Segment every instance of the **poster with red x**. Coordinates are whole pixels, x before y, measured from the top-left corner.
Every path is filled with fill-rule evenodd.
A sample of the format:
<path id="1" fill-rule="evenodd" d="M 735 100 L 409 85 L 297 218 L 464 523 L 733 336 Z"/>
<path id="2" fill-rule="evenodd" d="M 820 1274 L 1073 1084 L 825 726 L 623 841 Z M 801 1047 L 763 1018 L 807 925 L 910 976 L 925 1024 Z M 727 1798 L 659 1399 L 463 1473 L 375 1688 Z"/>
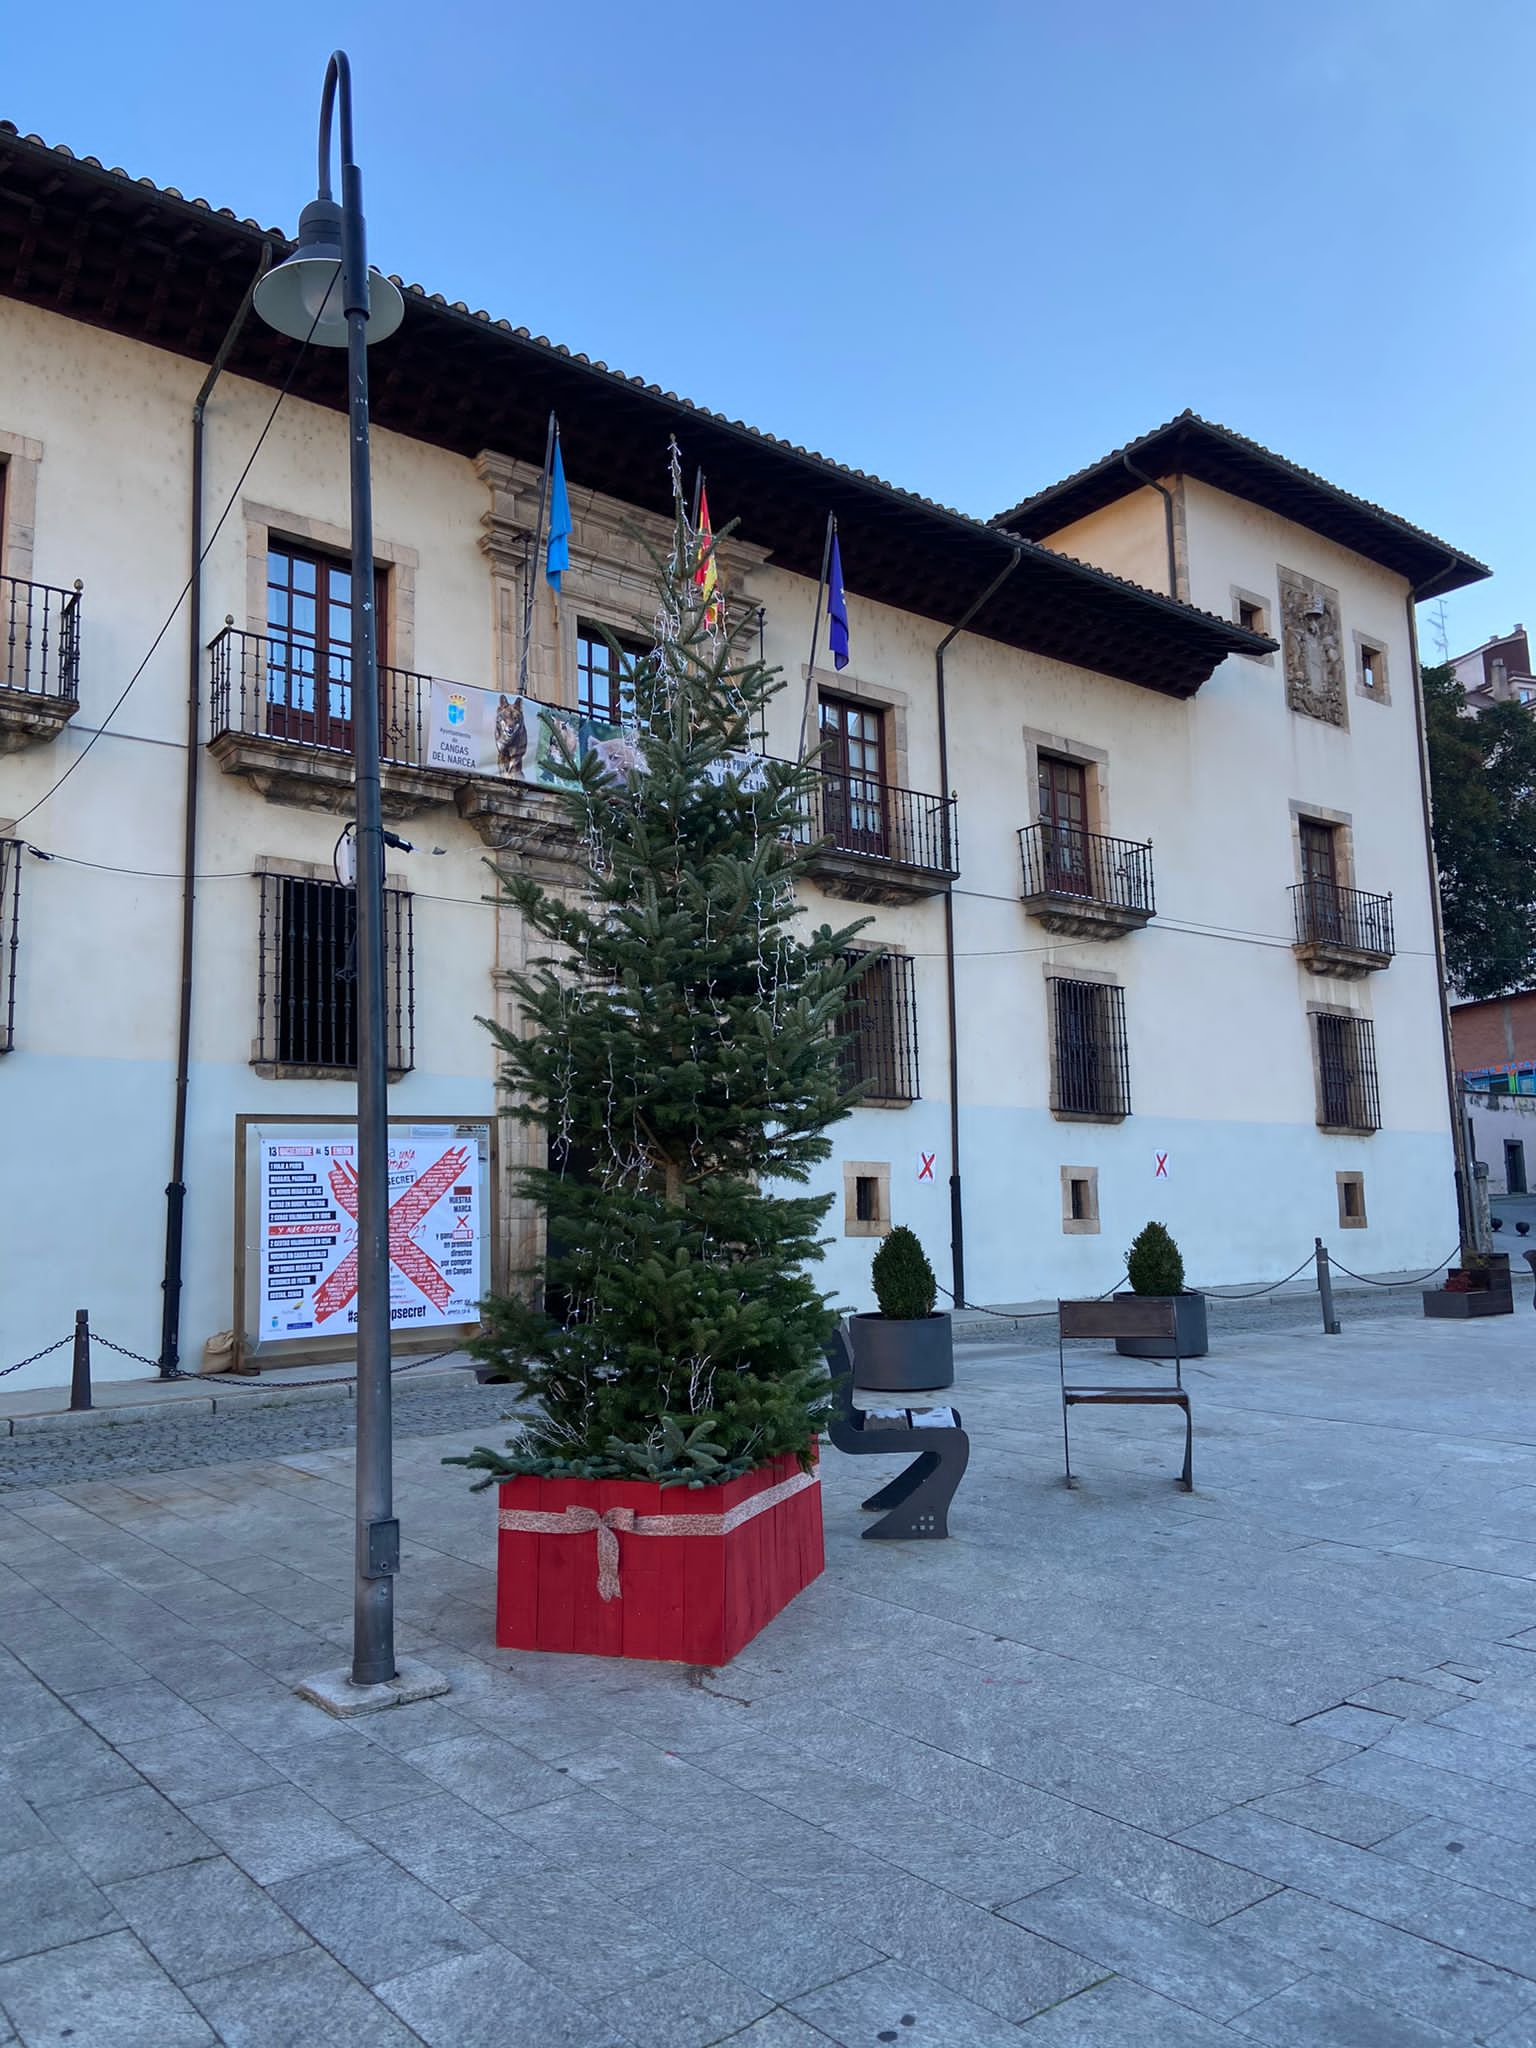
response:
<path id="1" fill-rule="evenodd" d="M 259 1193 L 258 1277 L 255 1338 L 261 1346 L 351 1337 L 357 1325 L 358 1257 L 356 1143 L 350 1128 L 283 1130 L 269 1126 L 257 1135 L 254 1164 Z M 394 1332 L 441 1329 L 475 1322 L 489 1281 L 487 1259 L 488 1133 L 483 1125 L 391 1125 L 389 1148 L 390 1322 Z"/>

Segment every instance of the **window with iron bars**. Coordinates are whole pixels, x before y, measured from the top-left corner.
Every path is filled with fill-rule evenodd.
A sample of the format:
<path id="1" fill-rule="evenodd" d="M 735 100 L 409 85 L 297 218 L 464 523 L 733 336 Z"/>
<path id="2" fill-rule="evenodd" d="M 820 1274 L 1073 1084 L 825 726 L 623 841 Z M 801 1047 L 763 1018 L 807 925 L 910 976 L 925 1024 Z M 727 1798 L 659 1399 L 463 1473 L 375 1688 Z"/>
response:
<path id="1" fill-rule="evenodd" d="M 1314 1018 L 1319 1098 L 1318 1123 L 1324 1127 L 1369 1133 L 1381 1127 L 1373 1023 L 1368 1019 L 1341 1013 L 1317 1013 Z"/>
<path id="2" fill-rule="evenodd" d="M 1128 1057 L 1123 990 L 1118 986 L 1053 977 L 1049 984 L 1052 1032 L 1052 1110 L 1057 1114 L 1119 1120 L 1131 1112 Z"/>
<path id="3" fill-rule="evenodd" d="M 357 1064 L 356 889 L 337 882 L 263 873 L 261 887 L 257 1044 L 253 1064 L 307 1070 L 354 1071 Z M 392 1074 L 404 1073 L 414 1065 L 413 901 L 406 890 L 386 889 L 384 903 L 385 997 L 387 1061 Z"/>
<path id="4" fill-rule="evenodd" d="M 843 957 L 849 961 L 869 961 L 858 980 L 849 987 L 839 1023 L 839 1057 L 844 1087 L 864 1086 L 866 1102 L 909 1103 L 920 1097 L 914 959 L 905 955 L 851 948 Z"/>
<path id="5" fill-rule="evenodd" d="M 19 896 L 23 843 L 16 839 L 0 839 L 0 1053 L 8 1052 L 14 1048 L 14 1036 L 19 938 Z"/>

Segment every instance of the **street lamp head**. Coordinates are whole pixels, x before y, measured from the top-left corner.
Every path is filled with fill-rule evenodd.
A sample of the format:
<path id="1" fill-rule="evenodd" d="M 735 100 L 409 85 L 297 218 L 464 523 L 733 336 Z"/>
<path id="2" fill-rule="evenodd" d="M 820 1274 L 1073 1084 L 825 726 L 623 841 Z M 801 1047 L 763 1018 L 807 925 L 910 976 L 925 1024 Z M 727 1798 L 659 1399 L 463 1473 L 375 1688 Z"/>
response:
<path id="1" fill-rule="evenodd" d="M 294 339 L 326 347 L 345 347 L 348 341 L 343 292 L 342 212 L 338 203 L 322 196 L 302 209 L 296 251 L 261 277 L 254 294 L 255 310 L 270 327 Z M 397 286 L 374 267 L 368 273 L 369 305 L 366 339 L 370 346 L 393 335 L 403 321 L 404 299 Z"/>

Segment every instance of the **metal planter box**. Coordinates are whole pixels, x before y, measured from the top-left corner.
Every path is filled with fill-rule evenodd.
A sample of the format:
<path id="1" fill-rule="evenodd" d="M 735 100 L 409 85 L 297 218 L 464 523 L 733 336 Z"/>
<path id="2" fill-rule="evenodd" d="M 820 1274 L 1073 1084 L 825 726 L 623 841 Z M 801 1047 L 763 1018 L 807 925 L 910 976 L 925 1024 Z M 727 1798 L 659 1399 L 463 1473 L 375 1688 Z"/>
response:
<path id="1" fill-rule="evenodd" d="M 861 1390 L 889 1393 L 925 1392 L 949 1387 L 954 1381 L 952 1321 L 949 1312 L 936 1312 L 918 1319 L 889 1319 L 876 1313 L 857 1313 L 848 1319 L 854 1362 L 854 1386 Z"/>
<path id="2" fill-rule="evenodd" d="M 1116 1339 L 1116 1351 L 1122 1355 L 1150 1359 L 1197 1358 L 1208 1354 L 1208 1326 L 1206 1298 L 1202 1293 L 1190 1291 L 1170 1298 L 1174 1306 L 1178 1334 L 1176 1339 L 1122 1337 Z M 1150 1298 L 1123 1293 L 1115 1295 L 1116 1302 Z"/>

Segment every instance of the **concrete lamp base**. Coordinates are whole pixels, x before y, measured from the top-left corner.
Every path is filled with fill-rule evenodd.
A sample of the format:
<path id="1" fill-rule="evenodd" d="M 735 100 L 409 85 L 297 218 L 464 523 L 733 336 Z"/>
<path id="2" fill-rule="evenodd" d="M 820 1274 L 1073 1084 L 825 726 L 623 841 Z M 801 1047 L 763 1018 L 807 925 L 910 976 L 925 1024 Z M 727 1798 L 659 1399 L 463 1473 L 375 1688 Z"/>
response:
<path id="1" fill-rule="evenodd" d="M 347 1666 L 312 1678 L 295 1687 L 297 1696 L 340 1718 L 347 1718 L 418 1702 L 450 1692 L 449 1680 L 423 1663 L 401 1658 L 396 1676 L 387 1682 L 360 1686 L 353 1683 Z"/>

